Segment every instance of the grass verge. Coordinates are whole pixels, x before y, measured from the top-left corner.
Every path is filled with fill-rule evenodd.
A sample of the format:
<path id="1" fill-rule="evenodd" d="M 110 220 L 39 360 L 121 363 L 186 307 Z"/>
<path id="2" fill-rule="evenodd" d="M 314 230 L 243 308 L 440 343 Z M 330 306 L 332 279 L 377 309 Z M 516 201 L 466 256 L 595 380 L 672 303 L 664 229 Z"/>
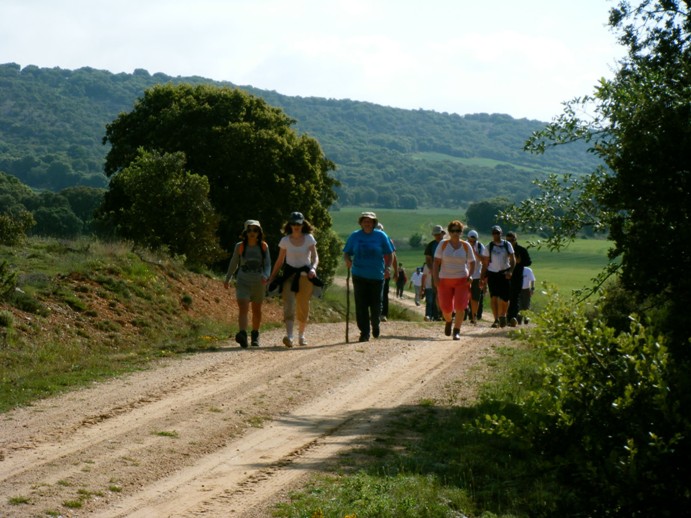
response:
<path id="1" fill-rule="evenodd" d="M 193 273 L 185 269 L 181 261 L 133 250 L 127 243 L 106 243 L 85 239 L 72 241 L 32 238 L 21 246 L 0 248 L 6 263 L 4 278 L 12 281 L 12 289 L 6 290 L 0 300 L 0 412 L 95 381 L 148 366 L 152 360 L 178 353 L 215 349 L 234 331 L 235 323 L 228 309 L 233 304 L 221 281 L 209 273 Z"/>

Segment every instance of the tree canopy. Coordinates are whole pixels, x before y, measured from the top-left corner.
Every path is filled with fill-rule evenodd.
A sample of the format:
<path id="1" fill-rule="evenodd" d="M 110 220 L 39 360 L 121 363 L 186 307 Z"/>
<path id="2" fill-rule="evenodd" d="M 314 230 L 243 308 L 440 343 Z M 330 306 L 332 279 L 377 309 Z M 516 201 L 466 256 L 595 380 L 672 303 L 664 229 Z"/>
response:
<path id="1" fill-rule="evenodd" d="M 184 159 L 186 171 L 207 178 L 211 204 L 219 216 L 218 234 L 222 246 L 227 249 L 235 242 L 245 220 L 258 219 L 275 245 L 285 220 L 292 211 L 299 211 L 318 228 L 327 229 L 332 226 L 328 210 L 336 198 L 334 191 L 337 181 L 328 174 L 335 166 L 324 154 L 318 142 L 309 136 L 297 134 L 292 128 L 294 121 L 279 109 L 268 105 L 265 101 L 237 89 L 204 85 L 159 85 L 147 90 L 130 113 L 124 113 L 107 126 L 104 141 L 112 146 L 106 157 L 105 172 L 115 180 L 135 161 L 141 147 L 150 152 L 177 154 Z M 119 190 L 111 188 L 104 202 L 103 212 L 114 213 L 127 206 L 128 200 Z"/>
<path id="2" fill-rule="evenodd" d="M 566 244 L 584 227 L 607 230 L 613 243 L 610 268 L 605 272 L 614 282 L 604 284 L 604 275 L 597 281 L 606 287 L 591 305 L 558 302 L 544 311 L 544 323 L 531 338 L 548 350 L 552 364 L 545 369 L 536 414 L 549 418 L 535 426 L 530 440 L 539 441 L 541 452 L 552 448 L 579 498 L 567 503 L 570 513 L 587 516 L 678 516 L 688 514 L 691 497 L 687 482 L 691 477 L 691 425 L 688 418 L 691 405 L 691 335 L 684 315 L 691 304 L 691 219 L 691 4 L 686 0 L 641 0 L 637 5 L 621 0 L 610 12 L 609 22 L 628 52 L 613 80 L 601 80 L 592 95 L 570 101 L 561 116 L 529 140 L 526 148 L 540 152 L 556 146 L 582 140 L 588 142 L 591 152 L 601 158 L 606 166 L 585 177 L 551 177 L 539 183 L 540 194 L 503 214 L 513 222 L 548 235 L 547 245 L 557 249 Z"/>
<path id="3" fill-rule="evenodd" d="M 520 210 L 508 215 L 529 228 L 550 229 L 549 245 L 558 249 L 585 226 L 607 229 L 614 244 L 610 257 L 620 260 L 621 280 L 642 305 L 667 309 L 658 314 L 660 327 L 666 330 L 677 329 L 681 323 L 677 317 L 691 303 L 691 242 L 688 238 L 691 227 L 691 109 L 691 24 L 688 2 L 669 0 L 644 0 L 635 7 L 624 1 L 610 11 L 610 24 L 629 51 L 614 79 L 600 81 L 593 94 L 567 102 L 565 112 L 542 131 L 535 133 L 526 145 L 527 149 L 541 153 L 551 147 L 580 140 L 588 142 L 592 153 L 601 158 L 606 166 L 585 177 L 558 179 L 554 177 L 539 183 L 542 193 L 521 205 Z M 655 253 L 643 253 L 641 247 L 647 246 L 671 252 L 675 257 L 661 266 L 661 257 Z M 685 326 L 675 338 L 684 341 L 689 336 Z M 581 118 L 581 113 L 594 113 L 591 119 Z"/>
<path id="4" fill-rule="evenodd" d="M 324 152 L 337 166 L 334 176 L 341 184 L 335 188 L 339 205 L 366 205 L 385 208 L 439 207 L 465 209 L 469 203 L 497 196 L 505 196 L 515 203 L 529 196 L 532 190 L 531 179 L 552 172 L 586 173 L 598 163 L 596 157 L 582 152 L 586 146 L 577 145 L 556 149 L 546 155 L 532 155 L 521 151 L 525 139 L 545 124 L 539 121 L 513 118 L 509 115 L 484 113 L 460 115 L 423 110 L 404 110 L 359 101 L 290 96 L 243 85 L 242 90 L 282 110 L 297 123 L 293 126 L 299 134 L 306 134 L 318 140 Z M 0 66 L 0 170 L 14 175 L 32 188 L 58 190 L 78 184 L 99 187 L 108 185 L 102 164 L 109 148 L 102 145 L 104 127 L 121 113 L 128 112 L 147 89 L 159 84 L 180 84 L 234 87 L 231 83 L 214 81 L 200 77 L 176 77 L 139 70 L 132 74 L 112 73 L 87 67 L 71 70 L 8 63 Z"/>

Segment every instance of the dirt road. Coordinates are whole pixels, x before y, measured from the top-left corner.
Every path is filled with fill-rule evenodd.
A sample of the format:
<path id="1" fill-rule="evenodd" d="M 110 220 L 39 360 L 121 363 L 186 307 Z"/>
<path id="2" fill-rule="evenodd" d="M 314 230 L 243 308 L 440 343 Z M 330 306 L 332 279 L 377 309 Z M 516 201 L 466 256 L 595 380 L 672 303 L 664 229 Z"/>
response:
<path id="1" fill-rule="evenodd" d="M 339 452 L 375 433 L 377 423 L 398 406 L 433 398 L 440 405 L 470 402 L 486 370 L 484 359 L 493 354 L 497 345 L 511 345 L 504 330 L 491 329 L 488 323 L 463 328 L 460 342 L 444 337 L 441 323 L 382 323 L 382 337 L 367 343 L 345 343 L 345 324 L 321 324 L 308 327 L 310 346 L 288 349 L 280 345 L 282 330 L 263 332 L 261 348 L 242 350 L 229 341 L 220 351 L 167 360 L 152 368 L 0 415 L 0 517 L 14 517 L 55 515 L 119 517 L 268 516 L 271 503 L 286 497 L 287 489 L 298 486 L 307 475 L 321 469 Z M 350 338 L 359 336 L 351 322 Z"/>

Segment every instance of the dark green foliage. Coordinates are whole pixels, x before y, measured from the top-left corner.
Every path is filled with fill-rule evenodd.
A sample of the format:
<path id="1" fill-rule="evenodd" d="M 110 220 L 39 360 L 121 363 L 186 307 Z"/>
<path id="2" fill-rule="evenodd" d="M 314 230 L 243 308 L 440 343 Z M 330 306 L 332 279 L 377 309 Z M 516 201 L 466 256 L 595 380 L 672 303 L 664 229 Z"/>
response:
<path id="1" fill-rule="evenodd" d="M 592 167 L 596 160 L 574 149 L 564 149 L 538 158 L 522 151 L 524 139 L 544 123 L 497 114 L 458 115 L 421 110 L 401 110 L 357 101 L 292 97 L 244 86 L 246 91 L 283 110 L 296 124 L 297 132 L 317 138 L 327 157 L 338 166 L 335 176 L 342 184 L 337 190 L 340 205 L 366 204 L 371 206 L 396 208 L 431 207 L 463 208 L 470 202 L 503 195 L 516 202 L 526 197 L 533 190 L 528 180 L 552 172 L 584 173 Z M 132 74 L 117 74 L 85 67 L 74 71 L 55 68 L 22 67 L 11 62 L 0 66 L 0 98 L 3 102 L 0 118 L 0 170 L 12 174 L 32 187 L 57 191 L 76 184 L 96 188 L 106 187 L 107 180 L 103 173 L 103 158 L 109 149 L 101 144 L 105 126 L 123 112 L 128 112 L 148 88 L 161 84 L 234 86 L 198 77 L 173 77 L 139 70 Z"/>
<path id="2" fill-rule="evenodd" d="M 9 265 L 5 259 L 0 264 L 0 300 L 3 300 L 7 298 L 14 292 L 17 282 L 17 274 Z"/>
<path id="3" fill-rule="evenodd" d="M 467 223 L 468 226 L 481 232 L 489 234 L 491 227 L 496 224 L 505 225 L 505 220 L 500 215 L 501 211 L 507 210 L 511 203 L 509 199 L 501 197 L 482 201 L 471 203 L 466 211 Z M 508 228 L 503 228 L 505 232 L 509 230 Z"/>
<path id="4" fill-rule="evenodd" d="M 605 277 L 620 274 L 589 312 L 571 303 L 545 313 L 543 323 L 532 340 L 554 352 L 554 364 L 548 371 L 536 408 L 548 417 L 533 429 L 535 444 L 565 459 L 564 477 L 580 489 L 582 515 L 651 516 L 687 516 L 691 498 L 687 482 L 691 477 L 691 424 L 688 419 L 691 402 L 691 336 L 685 315 L 691 305 L 691 153 L 691 5 L 683 0 L 642 0 L 634 5 L 621 0 L 610 12 L 610 23 L 629 52 L 612 81 L 601 80 L 593 95 L 567 102 L 564 114 L 529 140 L 526 148 L 539 152 L 555 146 L 581 140 L 608 166 L 583 177 L 550 177 L 540 185 L 542 193 L 505 215 L 518 224 L 546 234 L 548 247 L 558 249 L 570 241 L 584 228 L 607 230 L 614 245 L 610 253 L 612 264 L 598 279 L 596 288 L 607 285 Z M 592 119 L 580 119 L 582 113 L 594 114 Z M 663 251 L 646 253 L 645 247 Z"/>
<path id="5" fill-rule="evenodd" d="M 610 24 L 618 32 L 620 41 L 629 51 L 614 79 L 600 82 L 594 94 L 568 103 L 564 114 L 528 141 L 527 148 L 539 152 L 549 147 L 579 140 L 590 142 L 592 153 L 602 159 L 609 169 L 597 171 L 584 179 L 568 178 L 562 182 L 554 178 L 542 185 L 543 195 L 523 203 L 521 209 L 510 214 L 520 223 L 532 228 L 541 227 L 550 229 L 550 247 L 560 247 L 584 227 L 607 229 L 615 245 L 610 255 L 620 260 L 622 285 L 642 308 L 649 305 L 651 296 L 668 292 L 666 318 L 655 322 L 659 329 L 673 337 L 670 346 L 674 353 L 691 359 L 688 346 L 689 331 L 685 321 L 679 318 L 691 305 L 691 239 L 691 153 L 691 44 L 691 16 L 688 3 L 671 0 L 644 0 L 635 5 L 620 1 L 611 11 Z M 662 267 L 656 254 L 641 253 L 640 246 L 652 239 L 675 257 Z M 581 120 L 578 115 L 584 111 L 594 113 L 593 120 Z"/>
<path id="6" fill-rule="evenodd" d="M 598 315 L 599 306 L 607 301 L 603 299 L 590 310 L 553 295 L 549 307 L 538 316 L 538 327 L 530 335 L 530 342 L 547 352 L 552 361 L 542 371 L 542 383 L 524 405 L 532 420 L 523 430 L 529 440 L 558 465 L 558 477 L 580 495 L 576 502 L 569 503 L 572 513 L 588 516 L 678 516 L 677 512 L 690 507 L 691 499 L 687 486 L 691 471 L 689 441 L 691 426 L 688 421 L 689 396 L 686 367 L 672 361 L 664 339 L 632 317 L 627 331 L 619 332 L 608 326 Z"/>
<path id="7" fill-rule="evenodd" d="M 415 233 L 410 237 L 408 242 L 411 248 L 417 249 L 422 247 L 423 245 L 423 236 L 419 233 Z"/>
<path id="8" fill-rule="evenodd" d="M 218 232 L 223 248 L 229 249 L 236 241 L 246 219 L 257 219 L 261 221 L 267 240 L 272 244 L 275 258 L 280 231 L 288 214 L 298 209 L 319 229 L 332 227 L 328 209 L 335 200 L 334 187 L 337 182 L 327 173 L 335 167 L 324 155 L 317 140 L 295 133 L 292 128 L 293 121 L 279 109 L 270 106 L 263 100 L 236 89 L 207 86 L 167 85 L 150 88 L 130 113 L 122 114 L 107 127 L 105 141 L 113 145 L 106 159 L 106 171 L 113 179 L 103 207 L 103 214 L 116 215 L 128 209 L 133 192 L 125 195 L 120 185 L 121 174 L 126 177 L 140 147 L 167 153 L 181 153 L 185 158 L 185 168 L 208 181 L 211 204 L 220 217 Z M 134 229 L 137 223 L 134 219 L 130 228 Z"/>
<path id="9" fill-rule="evenodd" d="M 212 263 L 223 257 L 224 253 L 220 248 L 215 234 L 219 219 L 209 201 L 209 183 L 206 177 L 185 171 L 185 157 L 182 152 L 161 154 L 140 148 L 131 163 L 117 174 L 112 180 L 99 215 L 101 222 L 114 230 L 117 235 L 131 240 L 140 245 L 153 249 L 165 248 L 173 254 L 185 256 L 188 264 L 193 265 Z"/>
<path id="10" fill-rule="evenodd" d="M 26 236 L 28 232 L 36 223 L 31 213 L 22 209 L 12 211 L 12 213 L 0 213 L 0 244 L 11 246 L 20 243 Z"/>

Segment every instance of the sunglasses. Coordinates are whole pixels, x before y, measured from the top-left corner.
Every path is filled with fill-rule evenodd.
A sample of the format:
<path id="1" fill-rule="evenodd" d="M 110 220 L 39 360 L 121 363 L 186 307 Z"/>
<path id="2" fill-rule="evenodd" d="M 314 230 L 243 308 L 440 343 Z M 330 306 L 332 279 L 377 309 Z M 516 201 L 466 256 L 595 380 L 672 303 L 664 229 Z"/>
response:
<path id="1" fill-rule="evenodd" d="M 462 231 L 462 230 L 458 228 L 453 228 L 455 229 L 449 229 L 449 232 L 452 233 L 461 233 Z"/>
<path id="2" fill-rule="evenodd" d="M 302 226 L 302 223 L 290 223 L 291 226 Z"/>
<path id="3" fill-rule="evenodd" d="M 259 229 L 255 227 L 255 228 L 250 227 L 247 231 L 249 233 L 259 233 L 260 231 Z"/>
<path id="4" fill-rule="evenodd" d="M 501 234 L 501 233 L 497 231 L 493 231 L 492 234 L 495 235 L 495 234 L 497 235 Z"/>

